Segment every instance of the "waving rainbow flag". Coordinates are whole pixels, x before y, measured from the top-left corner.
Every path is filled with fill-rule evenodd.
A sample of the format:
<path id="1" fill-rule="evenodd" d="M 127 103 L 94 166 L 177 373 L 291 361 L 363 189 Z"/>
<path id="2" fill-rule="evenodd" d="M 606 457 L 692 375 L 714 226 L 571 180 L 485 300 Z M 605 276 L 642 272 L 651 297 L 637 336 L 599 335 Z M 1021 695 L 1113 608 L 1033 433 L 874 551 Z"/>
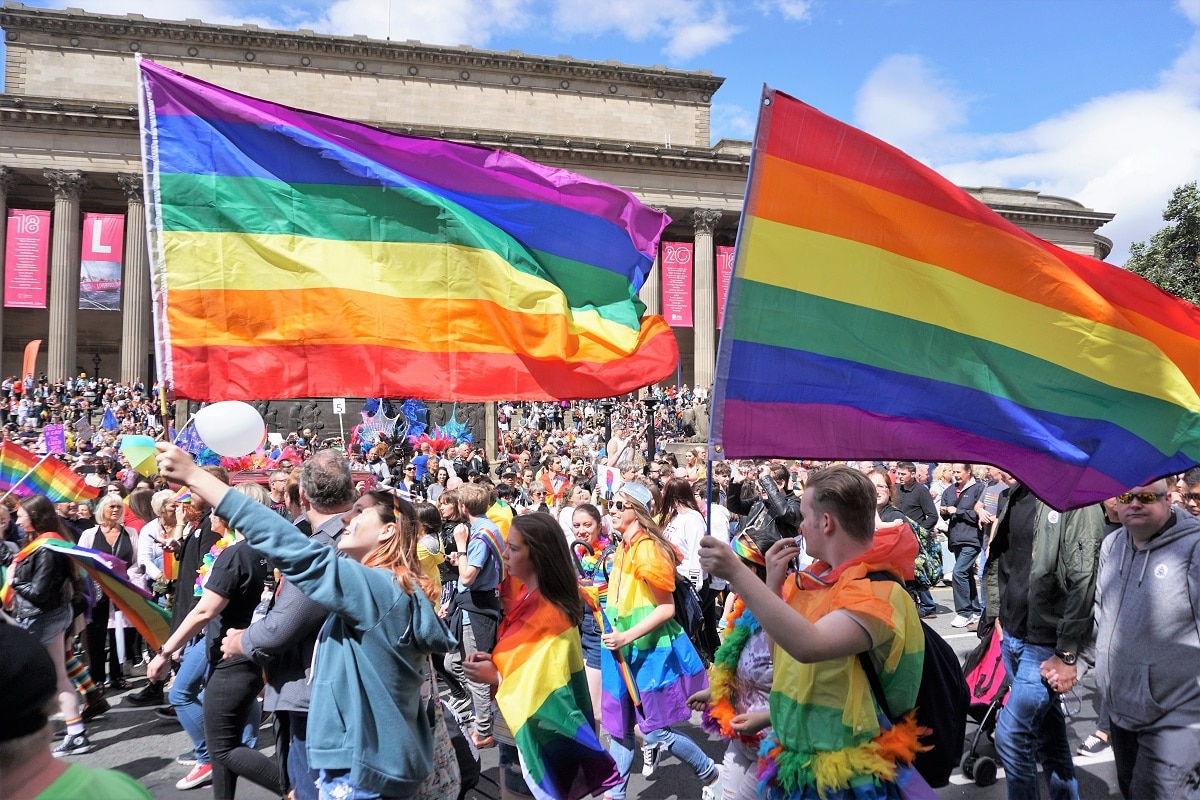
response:
<path id="1" fill-rule="evenodd" d="M 534 590 L 508 612 L 501 623 L 492 657 L 502 679 L 495 699 L 515 739 L 525 780 L 538 799 L 574 800 L 596 794 L 619 783 L 615 764 L 596 734 L 578 627 L 571 625 L 564 613 Z"/>
<path id="2" fill-rule="evenodd" d="M 11 441 L 4 441 L 0 449 L 0 492 L 10 492 L 16 496 L 44 495 L 53 502 L 82 502 L 99 497 L 100 489 L 86 484 L 82 475 L 76 473 L 52 455 L 48 458 L 41 458 Z"/>
<path id="3" fill-rule="evenodd" d="M 1027 233 L 907 155 L 776 90 L 764 94 L 714 387 L 713 450 L 723 458 L 782 456 L 980 461 L 995 464 L 1015 475 L 1047 503 L 1061 510 L 1091 504 L 1162 475 L 1183 471 L 1200 460 L 1200 310 L 1117 267 L 1058 248 Z"/>
<path id="4" fill-rule="evenodd" d="M 646 316 L 637 293 L 653 263 L 660 235 L 670 220 L 621 189 L 500 151 L 401 135 L 244 96 L 140 59 L 140 106 L 151 235 L 157 356 L 165 379 L 182 398 L 239 399 L 341 395 L 398 396 L 445 400 L 556 399 L 614 396 L 672 375 L 679 355 L 674 337 L 660 316 Z"/>
<path id="5" fill-rule="evenodd" d="M 72 560 L 79 569 L 96 582 L 118 610 L 122 611 L 130 622 L 156 650 L 160 648 L 170 635 L 170 613 L 154 602 L 148 591 L 127 579 L 128 565 L 122 559 L 67 542 L 56 534 L 44 534 L 29 544 L 18 553 L 8 568 L 0 568 L 0 603 L 8 604 L 13 592 L 11 581 L 18 564 L 40 548 L 48 548 Z"/>

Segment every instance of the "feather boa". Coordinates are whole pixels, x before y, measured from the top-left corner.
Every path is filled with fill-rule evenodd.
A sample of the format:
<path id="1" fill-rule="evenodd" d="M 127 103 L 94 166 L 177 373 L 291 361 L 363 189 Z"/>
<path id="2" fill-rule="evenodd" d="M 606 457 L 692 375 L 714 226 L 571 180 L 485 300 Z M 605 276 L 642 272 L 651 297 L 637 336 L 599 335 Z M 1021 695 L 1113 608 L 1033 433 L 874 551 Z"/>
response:
<path id="1" fill-rule="evenodd" d="M 713 663 L 709 671 L 710 702 L 702 717 L 702 727 L 707 731 L 730 740 L 736 738 L 747 744 L 756 745 L 763 739 L 763 732 L 747 735 L 741 734 L 732 728 L 731 721 L 738 714 L 731 701 L 738 663 L 742 653 L 753 635 L 760 630 L 760 625 L 739 597 L 726 618 L 727 625 L 725 639 L 715 653 Z"/>

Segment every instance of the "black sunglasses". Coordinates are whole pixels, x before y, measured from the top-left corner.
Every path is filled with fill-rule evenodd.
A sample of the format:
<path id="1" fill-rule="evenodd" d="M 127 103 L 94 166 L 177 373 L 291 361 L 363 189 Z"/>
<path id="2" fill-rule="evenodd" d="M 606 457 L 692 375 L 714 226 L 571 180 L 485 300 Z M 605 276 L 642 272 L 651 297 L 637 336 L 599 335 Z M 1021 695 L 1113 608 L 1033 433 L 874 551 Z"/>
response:
<path id="1" fill-rule="evenodd" d="M 1115 497 L 1116 502 L 1120 504 L 1130 504 L 1135 498 L 1142 504 L 1146 505 L 1154 502 L 1167 496 L 1167 493 L 1147 492 L 1140 492 L 1138 493 L 1123 493 Z"/>

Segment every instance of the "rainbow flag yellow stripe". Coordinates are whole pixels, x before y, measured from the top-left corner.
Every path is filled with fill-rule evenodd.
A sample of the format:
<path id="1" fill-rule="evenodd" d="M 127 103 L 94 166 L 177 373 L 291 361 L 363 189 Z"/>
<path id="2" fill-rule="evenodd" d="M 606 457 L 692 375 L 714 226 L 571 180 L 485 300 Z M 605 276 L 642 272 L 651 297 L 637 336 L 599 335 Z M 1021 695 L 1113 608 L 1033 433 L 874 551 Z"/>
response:
<path id="1" fill-rule="evenodd" d="M 713 443 L 722 458 L 778 456 L 979 461 L 998 465 L 1015 474 L 1046 502 L 1060 509 L 1087 505 L 1164 474 L 1179 472 L 1200 461 L 1200 310 L 1117 267 L 1056 247 L 1015 226 L 915 159 L 780 92 L 767 89 L 763 101 L 714 388 Z"/>

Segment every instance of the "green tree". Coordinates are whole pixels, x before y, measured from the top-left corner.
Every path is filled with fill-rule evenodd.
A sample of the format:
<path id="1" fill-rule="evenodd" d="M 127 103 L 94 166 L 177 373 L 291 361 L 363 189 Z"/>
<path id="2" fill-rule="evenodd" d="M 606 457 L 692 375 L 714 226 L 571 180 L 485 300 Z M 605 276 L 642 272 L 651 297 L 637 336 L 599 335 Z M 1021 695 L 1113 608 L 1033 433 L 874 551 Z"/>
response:
<path id="1" fill-rule="evenodd" d="M 1176 188 L 1162 216 L 1169 224 L 1154 234 L 1148 243 L 1138 242 L 1131 245 L 1130 254 L 1125 266 L 1128 270 L 1145 278 L 1164 290 L 1200 306 L 1200 195 L 1196 181 Z"/>

